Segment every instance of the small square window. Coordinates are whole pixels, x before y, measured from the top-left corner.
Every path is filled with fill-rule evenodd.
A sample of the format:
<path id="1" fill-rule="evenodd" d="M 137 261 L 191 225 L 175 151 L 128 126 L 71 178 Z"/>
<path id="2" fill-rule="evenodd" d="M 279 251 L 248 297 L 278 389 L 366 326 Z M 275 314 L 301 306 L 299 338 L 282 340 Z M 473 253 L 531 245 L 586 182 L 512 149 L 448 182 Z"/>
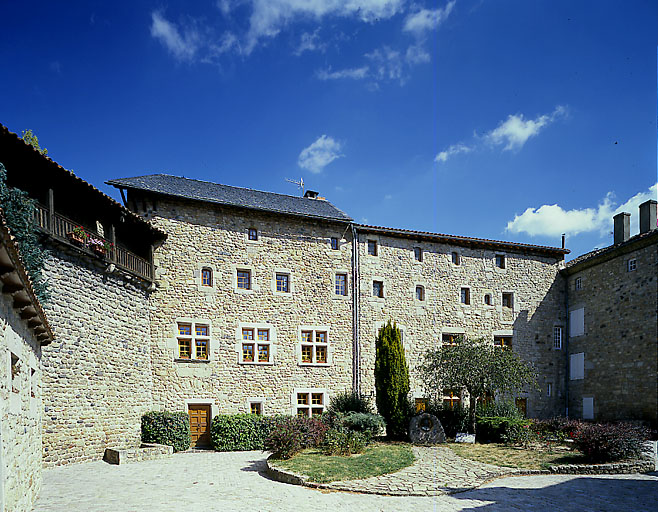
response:
<path id="1" fill-rule="evenodd" d="M 456 346 L 457 344 L 458 339 L 459 335 L 455 334 L 444 333 L 443 335 L 442 333 L 442 342 L 444 346 Z"/>
<path id="2" fill-rule="evenodd" d="M 327 347 L 325 346 L 316 346 L 316 362 L 319 363 L 327 363 Z"/>
<path id="3" fill-rule="evenodd" d="M 208 358 L 207 347 L 207 341 L 203 340 L 195 340 L 196 355 L 196 359 L 205 360 L 209 359 Z"/>
<path id="4" fill-rule="evenodd" d="M 377 256 L 378 254 L 378 250 L 377 241 L 375 240 L 368 240 L 368 254 L 373 256 Z"/>
<path id="5" fill-rule="evenodd" d="M 419 285 L 417 286 L 416 287 L 416 300 L 420 301 L 424 301 L 425 299 L 425 291 L 423 286 Z"/>
<path id="6" fill-rule="evenodd" d="M 261 341 L 269 341 L 270 337 L 270 333 L 269 329 L 258 329 L 258 340 Z"/>
<path id="7" fill-rule="evenodd" d="M 373 281 L 373 295 L 374 297 L 383 298 L 384 296 L 384 285 L 382 281 Z"/>
<path id="8" fill-rule="evenodd" d="M 181 359 L 190 359 L 191 355 L 191 339 L 178 338 L 178 357 Z"/>
<path id="9" fill-rule="evenodd" d="M 331 249 L 334 250 L 338 250 L 339 248 L 339 242 L 338 238 L 332 237 L 331 240 Z"/>
<path id="10" fill-rule="evenodd" d="M 251 272 L 248 270 L 237 270 L 237 288 L 242 289 L 251 289 Z"/>
<path id="11" fill-rule="evenodd" d="M 259 344 L 258 347 L 258 361 L 261 362 L 269 362 L 270 358 L 270 348 L 269 344 Z"/>
<path id="12" fill-rule="evenodd" d="M 497 268 L 504 269 L 506 268 L 506 264 L 505 255 L 497 254 L 495 257 L 495 264 Z"/>
<path id="13" fill-rule="evenodd" d="M 513 293 L 508 292 L 504 292 L 503 294 L 502 292 L 502 306 L 506 308 L 512 308 L 513 306 Z"/>
<path id="14" fill-rule="evenodd" d="M 461 288 L 461 292 L 460 297 L 461 303 L 466 305 L 470 305 L 470 289 L 468 288 Z"/>
<path id="15" fill-rule="evenodd" d="M 255 228 L 249 228 L 248 235 L 248 239 L 251 241 L 257 241 L 258 239 L 258 230 Z"/>
<path id="16" fill-rule="evenodd" d="M 312 405 L 323 405 L 323 393 L 312 393 L 312 397 L 311 401 Z"/>
<path id="17" fill-rule="evenodd" d="M 210 339 L 210 326 L 207 324 L 201 324 L 181 322 L 177 323 L 177 340 L 178 354 L 177 359 L 196 360 L 208 360 L 208 350 Z"/>
<path id="18" fill-rule="evenodd" d="M 208 268 L 203 268 L 201 272 L 202 281 L 202 285 L 205 286 L 211 287 L 213 286 L 212 279 L 212 270 Z"/>
<path id="19" fill-rule="evenodd" d="M 453 264 L 458 266 L 461 265 L 461 257 L 459 253 L 457 252 L 452 252 L 452 262 Z"/>
<path id="20" fill-rule="evenodd" d="M 312 363 L 313 346 L 311 345 L 302 345 L 302 362 L 305 363 Z"/>
<path id="21" fill-rule="evenodd" d="M 554 333 L 553 348 L 556 349 L 562 349 L 562 341 L 563 331 L 561 326 L 555 326 L 554 329 Z"/>
<path id="22" fill-rule="evenodd" d="M 277 292 L 289 293 L 289 275 L 282 273 L 276 273 L 276 288 Z"/>
<path id="23" fill-rule="evenodd" d="M 445 408 L 453 409 L 461 404 L 461 394 L 459 390 L 455 389 L 450 389 L 448 390 L 443 390 L 443 403 Z"/>
<path id="24" fill-rule="evenodd" d="M 243 361 L 246 362 L 254 362 L 254 344 L 252 343 L 243 343 L 242 345 L 242 349 Z"/>
<path id="25" fill-rule="evenodd" d="M 254 329 L 247 328 L 243 328 L 242 331 L 242 339 L 245 340 L 254 340 Z"/>
<path id="26" fill-rule="evenodd" d="M 414 257 L 416 261 L 421 262 L 423 261 L 423 251 L 421 247 L 415 247 L 414 250 Z"/>
<path id="27" fill-rule="evenodd" d="M 494 347 L 503 350 L 511 349 L 512 343 L 512 337 L 510 336 L 494 336 Z"/>
<path id="28" fill-rule="evenodd" d="M 637 267 L 637 262 L 635 258 L 631 259 L 629 259 L 627 265 L 628 272 L 635 271 Z"/>
<path id="29" fill-rule="evenodd" d="M 309 394 L 307 393 L 298 393 L 297 396 L 297 404 L 300 405 L 309 405 Z"/>
<path id="30" fill-rule="evenodd" d="M 420 413 L 425 412 L 427 407 L 427 400 L 423 398 L 415 398 L 415 411 L 417 414 Z"/>
<path id="31" fill-rule="evenodd" d="M 251 402 L 250 405 L 250 413 L 253 414 L 258 415 L 262 415 L 262 403 L 258 402 Z"/>
<path id="32" fill-rule="evenodd" d="M 208 335 L 208 326 L 206 325 L 196 325 L 195 328 L 195 333 L 197 337 L 207 337 Z"/>
<path id="33" fill-rule="evenodd" d="M 269 328 L 243 327 L 241 330 L 242 336 L 241 353 L 239 362 L 244 363 L 260 364 L 272 362 L 271 335 Z"/>
<path id="34" fill-rule="evenodd" d="M 492 304 L 492 299 L 491 294 L 485 294 L 484 297 L 484 304 L 487 305 L 491 306 Z"/>
<path id="35" fill-rule="evenodd" d="M 347 295 L 347 274 L 341 273 L 337 273 L 335 276 L 335 294 L 345 296 Z"/>

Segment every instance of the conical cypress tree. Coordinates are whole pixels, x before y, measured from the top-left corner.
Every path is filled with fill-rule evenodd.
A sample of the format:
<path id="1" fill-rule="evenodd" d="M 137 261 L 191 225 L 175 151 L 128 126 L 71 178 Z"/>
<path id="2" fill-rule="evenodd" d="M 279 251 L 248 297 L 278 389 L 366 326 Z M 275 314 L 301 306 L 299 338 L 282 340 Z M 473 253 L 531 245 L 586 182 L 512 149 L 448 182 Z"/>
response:
<path id="1" fill-rule="evenodd" d="M 409 390 L 409 376 L 399 329 L 390 320 L 380 331 L 376 341 L 375 379 L 376 403 L 379 414 L 386 420 L 387 428 L 387 436 L 391 438 L 404 438 L 407 430 L 407 410 L 408 406 L 407 397 Z"/>

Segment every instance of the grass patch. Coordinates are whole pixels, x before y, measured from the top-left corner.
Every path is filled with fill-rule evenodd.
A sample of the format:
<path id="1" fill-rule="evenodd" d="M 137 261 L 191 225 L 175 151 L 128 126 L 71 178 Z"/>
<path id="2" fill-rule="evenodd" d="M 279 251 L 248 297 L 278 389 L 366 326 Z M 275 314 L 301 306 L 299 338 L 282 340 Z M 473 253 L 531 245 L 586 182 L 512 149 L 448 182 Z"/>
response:
<path id="1" fill-rule="evenodd" d="M 318 483 L 325 483 L 342 480 L 361 479 L 395 472 L 414 463 L 414 456 L 409 445 L 403 444 L 373 443 L 366 448 L 364 453 L 347 456 L 327 456 L 317 449 L 308 449 L 304 450 L 288 460 L 273 460 L 274 465 L 296 473 L 306 475 L 310 481 Z"/>
<path id="2" fill-rule="evenodd" d="M 464 458 L 484 463 L 505 467 L 528 469 L 546 469 L 551 465 L 574 464 L 587 464 L 584 455 L 577 451 L 566 451 L 558 449 L 552 451 L 536 449 L 524 449 L 495 443 L 477 444 L 450 443 L 446 445 L 453 450 L 456 454 Z"/>

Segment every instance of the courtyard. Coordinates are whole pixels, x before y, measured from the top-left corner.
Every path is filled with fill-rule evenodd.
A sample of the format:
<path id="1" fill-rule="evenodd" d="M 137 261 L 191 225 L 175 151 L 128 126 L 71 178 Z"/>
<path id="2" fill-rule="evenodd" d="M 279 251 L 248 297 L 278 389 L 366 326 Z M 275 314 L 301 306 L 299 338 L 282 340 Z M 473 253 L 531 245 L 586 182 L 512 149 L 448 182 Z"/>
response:
<path id="1" fill-rule="evenodd" d="M 658 498 L 658 473 L 602 476 L 554 475 L 507 477 L 491 481 L 474 490 L 454 494 L 428 497 L 385 496 L 336 491 L 321 491 L 273 481 L 266 474 L 266 454 L 258 451 L 220 453 L 216 452 L 179 453 L 170 458 L 116 466 L 100 461 L 44 470 L 42 489 L 34 510 L 38 512 L 111 512 L 243 511 L 340 511 L 344 510 L 373 511 L 516 511 L 520 510 L 545 511 L 612 511 L 619 512 L 652 510 Z"/>

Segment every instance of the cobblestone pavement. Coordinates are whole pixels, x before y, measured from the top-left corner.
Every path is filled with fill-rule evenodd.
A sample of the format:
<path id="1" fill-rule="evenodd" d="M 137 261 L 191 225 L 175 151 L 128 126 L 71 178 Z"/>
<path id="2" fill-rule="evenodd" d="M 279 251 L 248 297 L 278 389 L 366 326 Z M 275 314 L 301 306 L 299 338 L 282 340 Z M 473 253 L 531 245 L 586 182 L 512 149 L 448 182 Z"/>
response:
<path id="1" fill-rule="evenodd" d="M 171 458 L 114 466 L 100 461 L 45 470 L 42 491 L 35 508 L 36 512 L 173 512 L 275 511 L 280 512 L 321 511 L 356 511 L 360 512 L 383 511 L 435 511 L 514 512 L 530 510 L 534 512 L 575 512 L 592 511 L 631 512 L 654 511 L 658 496 L 658 474 L 583 477 L 564 475 L 530 476 L 497 479 L 478 489 L 457 494 L 427 497 L 384 496 L 334 491 L 323 491 L 272 481 L 265 476 L 265 455 L 260 452 L 243 452 L 221 453 L 178 453 Z"/>
<path id="2" fill-rule="evenodd" d="M 412 447 L 416 460 L 414 464 L 396 473 L 359 480 L 342 481 L 329 484 L 323 487 L 334 489 L 380 494 L 426 496 L 433 496 L 475 488 L 481 485 L 485 482 L 501 475 L 514 473 L 515 470 L 464 459 L 456 455 L 451 449 L 443 447 Z"/>

